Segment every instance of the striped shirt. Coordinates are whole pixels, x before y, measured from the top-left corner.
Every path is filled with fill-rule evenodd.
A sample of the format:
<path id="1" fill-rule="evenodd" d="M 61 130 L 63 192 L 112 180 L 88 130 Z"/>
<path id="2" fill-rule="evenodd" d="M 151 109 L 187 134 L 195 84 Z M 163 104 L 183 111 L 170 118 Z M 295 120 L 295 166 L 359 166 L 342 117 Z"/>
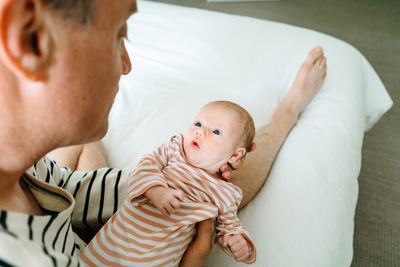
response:
<path id="1" fill-rule="evenodd" d="M 111 218 L 90 243 L 80 256 L 89 266 L 178 266 L 185 251 L 195 234 L 195 224 L 203 220 L 216 217 L 216 242 L 230 255 L 229 248 L 222 247 L 222 239 L 225 235 L 240 234 L 247 240 L 250 250 L 250 256 L 245 263 L 254 263 L 256 259 L 256 251 L 253 242 L 237 216 L 237 212 L 242 196 L 240 188 L 228 182 L 214 178 L 206 172 L 187 163 L 183 150 L 183 135 L 173 136 L 169 142 L 161 146 L 152 153 L 144 156 L 132 174 L 129 182 L 128 197 L 124 202 L 122 208 Z M 186 198 L 174 214 L 165 217 L 143 194 L 150 188 L 157 185 L 181 190 L 186 194 Z"/>
<path id="2" fill-rule="evenodd" d="M 21 177 L 28 186 L 44 212 L 45 216 L 37 216 L 4 210 L 0 210 L 0 266 L 80 266 L 85 265 L 79 258 L 81 252 L 86 245 L 74 232 L 72 227 L 98 226 L 104 224 L 117 210 L 127 195 L 127 183 L 130 172 L 126 170 L 120 170 L 109 168 L 100 169 L 92 172 L 87 172 L 72 171 L 65 167 L 61 168 L 53 161 L 45 157 L 38 162 Z"/>

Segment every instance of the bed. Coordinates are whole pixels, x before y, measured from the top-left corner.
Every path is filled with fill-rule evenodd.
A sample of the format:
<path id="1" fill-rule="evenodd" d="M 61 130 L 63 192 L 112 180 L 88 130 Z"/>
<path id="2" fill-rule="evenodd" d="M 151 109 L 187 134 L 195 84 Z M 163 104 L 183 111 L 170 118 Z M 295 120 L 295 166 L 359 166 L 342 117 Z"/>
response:
<path id="1" fill-rule="evenodd" d="M 392 101 L 380 79 L 366 59 L 357 49 L 342 41 L 327 35 L 306 29 L 278 23 L 202 10 L 144 1 L 139 1 L 137 14 L 128 21 L 130 41 L 126 45 L 132 60 L 132 72 L 121 79 L 120 89 L 110 115 L 110 127 L 104 141 L 109 161 L 112 166 L 122 168 L 134 168 L 141 156 L 165 142 L 173 135 L 184 131 L 199 108 L 209 101 L 222 99 L 236 102 L 246 108 L 253 117 L 257 128 L 267 124 L 279 102 L 284 97 L 308 51 L 319 44 L 323 47 L 327 58 L 328 72 L 327 78 L 320 92 L 305 110 L 283 146 L 264 186 L 252 202 L 239 212 L 239 216 L 253 238 L 257 249 L 257 261 L 254 266 L 268 266 L 273 267 L 350 266 L 353 252 L 354 216 L 358 193 L 358 177 L 361 165 L 361 151 L 364 132 L 370 129 L 392 105 Z M 206 263 L 207 267 L 241 266 L 215 246 Z"/>

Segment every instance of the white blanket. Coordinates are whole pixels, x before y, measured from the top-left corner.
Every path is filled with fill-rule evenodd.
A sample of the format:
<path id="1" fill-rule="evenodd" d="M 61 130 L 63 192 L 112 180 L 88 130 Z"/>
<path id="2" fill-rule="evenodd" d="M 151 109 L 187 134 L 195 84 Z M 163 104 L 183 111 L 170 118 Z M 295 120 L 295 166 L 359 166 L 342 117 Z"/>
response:
<path id="1" fill-rule="evenodd" d="M 288 137 L 280 152 L 267 181 L 255 199 L 238 214 L 254 239 L 258 252 L 256 266 L 287 267 L 328 267 L 349 266 L 351 262 L 355 210 L 358 192 L 357 179 L 360 171 L 363 134 L 391 107 L 392 102 L 379 78 L 368 62 L 355 48 L 344 42 L 321 33 L 283 24 L 195 9 L 142 1 L 138 3 L 139 12 L 129 20 L 129 42 L 127 48 L 131 56 L 133 68 L 132 72 L 121 80 L 120 89 L 110 116 L 110 129 L 104 141 L 111 166 L 123 168 L 134 168 L 141 156 L 157 147 L 171 136 L 184 131 L 199 108 L 209 101 L 223 99 L 234 101 L 246 108 L 254 118 L 257 127 L 267 124 L 274 110 L 289 88 L 301 63 L 312 48 L 318 45 L 323 46 L 327 58 L 328 72 L 327 78 L 320 92 L 304 112 Z M 207 262 L 208 267 L 241 266 L 215 247 Z M 246 177 L 250 182 L 253 177 Z"/>

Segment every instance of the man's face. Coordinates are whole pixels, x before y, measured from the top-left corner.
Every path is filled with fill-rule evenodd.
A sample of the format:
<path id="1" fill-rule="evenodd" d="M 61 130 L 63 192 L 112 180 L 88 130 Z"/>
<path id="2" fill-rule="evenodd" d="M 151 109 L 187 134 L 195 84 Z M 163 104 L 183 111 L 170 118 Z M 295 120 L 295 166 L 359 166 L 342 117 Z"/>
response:
<path id="1" fill-rule="evenodd" d="M 215 104 L 211 104 L 202 108 L 196 116 L 192 124 L 185 133 L 184 140 L 184 150 L 187 161 L 192 165 L 203 169 L 211 173 L 216 173 L 222 165 L 226 164 L 237 148 L 237 142 L 240 131 L 238 118 L 234 112 L 228 109 Z"/>
<path id="2" fill-rule="evenodd" d="M 127 32 L 126 20 L 136 9 L 136 0 L 120 0 L 116 1 L 100 0 L 96 15 L 91 25 L 83 25 L 73 22 L 67 22 L 59 16 L 53 15 L 54 25 L 54 67 L 49 74 L 53 89 L 49 96 L 49 100 L 56 100 L 52 110 L 56 115 L 57 120 L 64 121 L 66 136 L 71 136 L 69 143 L 86 142 L 101 138 L 106 133 L 108 126 L 108 115 L 118 89 L 118 83 L 121 75 L 129 73 L 131 65 L 124 43 Z"/>

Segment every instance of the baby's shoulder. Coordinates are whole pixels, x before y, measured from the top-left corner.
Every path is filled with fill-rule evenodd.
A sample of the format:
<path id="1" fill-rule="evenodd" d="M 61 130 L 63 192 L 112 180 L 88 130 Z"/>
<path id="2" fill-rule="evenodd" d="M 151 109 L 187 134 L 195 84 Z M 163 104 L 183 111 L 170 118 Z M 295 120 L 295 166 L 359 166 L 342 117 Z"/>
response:
<path id="1" fill-rule="evenodd" d="M 230 182 L 224 181 L 222 180 L 220 184 L 220 188 L 227 194 L 229 194 L 230 197 L 226 199 L 228 200 L 226 204 L 228 207 L 233 206 L 239 206 L 243 196 L 242 191 L 239 187 Z"/>
<path id="2" fill-rule="evenodd" d="M 183 134 L 178 134 L 173 136 L 172 136 L 168 142 L 168 143 L 165 144 L 170 158 L 173 162 L 177 161 L 178 162 L 183 162 L 185 161 L 183 145 Z"/>
<path id="3" fill-rule="evenodd" d="M 183 140 L 184 138 L 182 133 L 175 135 L 170 138 L 169 144 L 172 146 L 176 146 L 178 148 L 182 148 L 183 142 Z"/>

